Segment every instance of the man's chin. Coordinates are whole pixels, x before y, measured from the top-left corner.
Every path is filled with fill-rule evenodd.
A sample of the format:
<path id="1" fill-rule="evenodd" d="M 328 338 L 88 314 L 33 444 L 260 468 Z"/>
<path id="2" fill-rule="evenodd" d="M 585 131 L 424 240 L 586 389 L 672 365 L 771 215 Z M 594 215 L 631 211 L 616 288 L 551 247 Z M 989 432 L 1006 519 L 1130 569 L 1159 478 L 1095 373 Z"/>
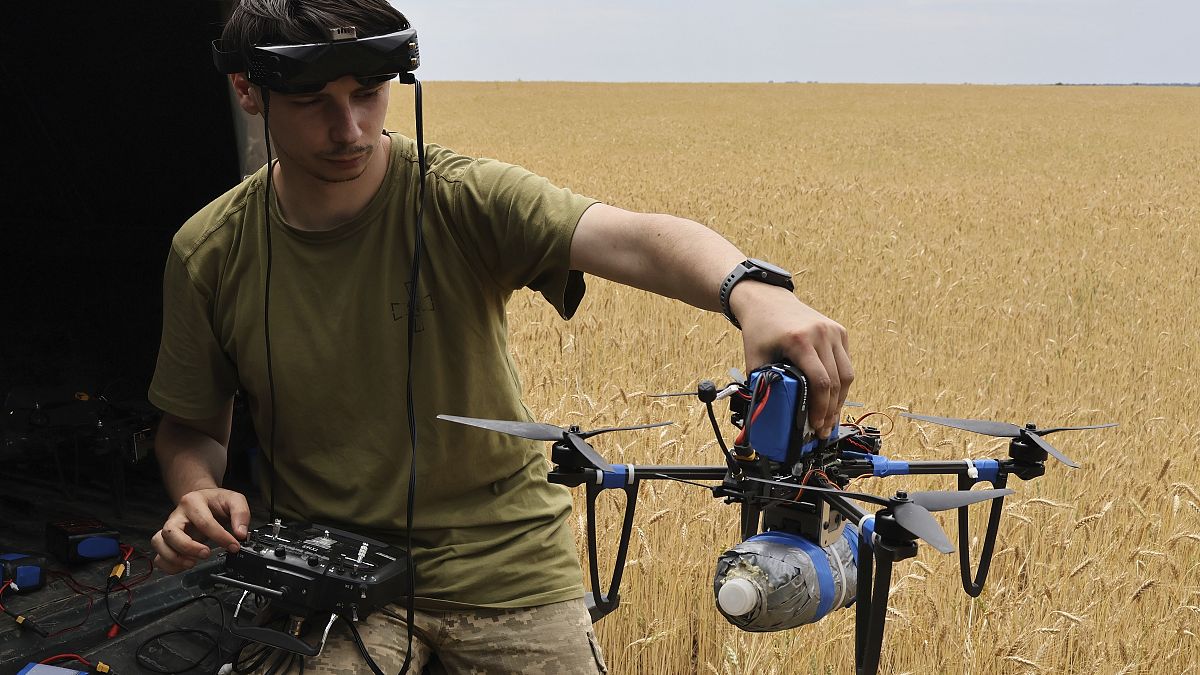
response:
<path id="1" fill-rule="evenodd" d="M 359 167 L 355 167 L 353 171 L 340 171 L 316 170 L 311 172 L 314 178 L 322 182 L 331 184 L 346 183 L 357 180 L 363 176 L 367 169 L 367 164 L 365 163 Z"/>

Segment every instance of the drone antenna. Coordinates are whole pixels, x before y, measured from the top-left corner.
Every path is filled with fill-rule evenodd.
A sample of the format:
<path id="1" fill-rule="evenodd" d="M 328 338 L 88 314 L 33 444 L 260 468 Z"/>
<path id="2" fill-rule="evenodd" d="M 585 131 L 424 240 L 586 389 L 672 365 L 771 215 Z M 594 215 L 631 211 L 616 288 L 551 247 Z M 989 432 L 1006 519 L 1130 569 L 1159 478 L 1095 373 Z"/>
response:
<path id="1" fill-rule="evenodd" d="M 707 415 L 713 429 L 715 437 L 725 457 L 731 472 L 736 475 L 740 473 L 739 467 L 734 457 L 723 438 L 714 410 L 713 403 L 718 396 L 718 392 L 713 381 L 705 379 L 700 382 L 697 391 L 697 396 L 706 406 Z"/>

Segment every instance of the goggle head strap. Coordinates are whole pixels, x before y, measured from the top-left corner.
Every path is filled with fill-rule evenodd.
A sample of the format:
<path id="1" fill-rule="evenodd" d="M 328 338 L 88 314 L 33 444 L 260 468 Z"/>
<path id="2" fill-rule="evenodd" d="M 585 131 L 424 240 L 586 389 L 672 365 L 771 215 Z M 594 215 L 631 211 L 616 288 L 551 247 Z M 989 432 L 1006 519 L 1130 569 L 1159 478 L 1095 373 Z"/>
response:
<path id="1" fill-rule="evenodd" d="M 214 63 L 219 71 L 227 74 L 245 72 L 252 83 L 283 94 L 312 93 L 321 90 L 326 83 L 346 75 L 352 75 L 365 84 L 373 84 L 400 75 L 402 82 L 411 83 L 415 80 L 409 73 L 420 66 L 416 30 L 410 27 L 390 34 L 361 38 L 345 37 L 353 34 L 353 29 L 333 29 L 334 39 L 329 42 L 289 45 L 252 46 L 245 52 L 226 48 L 220 40 L 213 40 L 212 47 Z"/>

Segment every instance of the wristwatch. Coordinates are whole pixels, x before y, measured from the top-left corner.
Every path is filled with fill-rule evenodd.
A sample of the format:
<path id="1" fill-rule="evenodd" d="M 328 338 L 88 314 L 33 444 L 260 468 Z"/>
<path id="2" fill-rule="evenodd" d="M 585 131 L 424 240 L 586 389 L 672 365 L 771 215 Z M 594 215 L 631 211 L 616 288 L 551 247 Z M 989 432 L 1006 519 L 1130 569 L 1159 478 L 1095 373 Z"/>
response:
<path id="1" fill-rule="evenodd" d="M 737 265 L 724 280 L 720 289 L 720 302 L 725 315 L 736 328 L 742 328 L 730 308 L 730 296 L 734 287 L 743 280 L 752 280 L 784 288 L 791 292 L 795 289 L 790 273 L 775 265 L 758 259 L 748 259 Z"/>

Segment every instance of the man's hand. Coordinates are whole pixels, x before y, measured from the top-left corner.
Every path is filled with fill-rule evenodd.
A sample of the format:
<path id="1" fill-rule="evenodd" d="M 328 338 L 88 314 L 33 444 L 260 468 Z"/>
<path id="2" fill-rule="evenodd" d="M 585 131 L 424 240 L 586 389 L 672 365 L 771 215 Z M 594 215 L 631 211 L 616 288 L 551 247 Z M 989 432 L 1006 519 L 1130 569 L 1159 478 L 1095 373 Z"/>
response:
<path id="1" fill-rule="evenodd" d="M 849 340 L 845 328 L 806 305 L 785 289 L 764 284 L 747 281 L 736 285 L 730 297 L 731 309 L 741 325 L 747 365 L 750 370 L 784 359 L 799 367 L 809 381 L 809 423 L 820 438 L 827 438 L 836 424 L 855 374 L 849 355 Z"/>
<path id="2" fill-rule="evenodd" d="M 580 271 L 684 301 L 697 307 L 716 312 L 722 311 L 718 291 L 725 276 L 747 256 L 715 232 L 698 223 L 668 215 L 637 213 L 598 203 L 586 210 L 578 223 L 571 246 L 571 267 Z M 810 383 L 810 424 L 822 438 L 830 436 L 854 376 L 845 328 L 805 305 L 784 288 L 747 280 L 736 285 L 729 296 L 730 307 L 742 327 L 747 366 L 751 369 L 784 359 L 799 367 Z"/>
<path id="3" fill-rule="evenodd" d="M 250 513 L 246 497 L 238 492 L 221 488 L 207 488 L 193 491 L 183 495 L 174 511 L 170 514 L 161 530 L 153 536 L 151 543 L 157 555 L 154 561 L 154 566 L 172 574 L 192 568 L 201 560 L 211 556 L 211 549 L 203 542 L 210 541 L 232 553 L 240 548 L 239 542 L 247 538 Z"/>

